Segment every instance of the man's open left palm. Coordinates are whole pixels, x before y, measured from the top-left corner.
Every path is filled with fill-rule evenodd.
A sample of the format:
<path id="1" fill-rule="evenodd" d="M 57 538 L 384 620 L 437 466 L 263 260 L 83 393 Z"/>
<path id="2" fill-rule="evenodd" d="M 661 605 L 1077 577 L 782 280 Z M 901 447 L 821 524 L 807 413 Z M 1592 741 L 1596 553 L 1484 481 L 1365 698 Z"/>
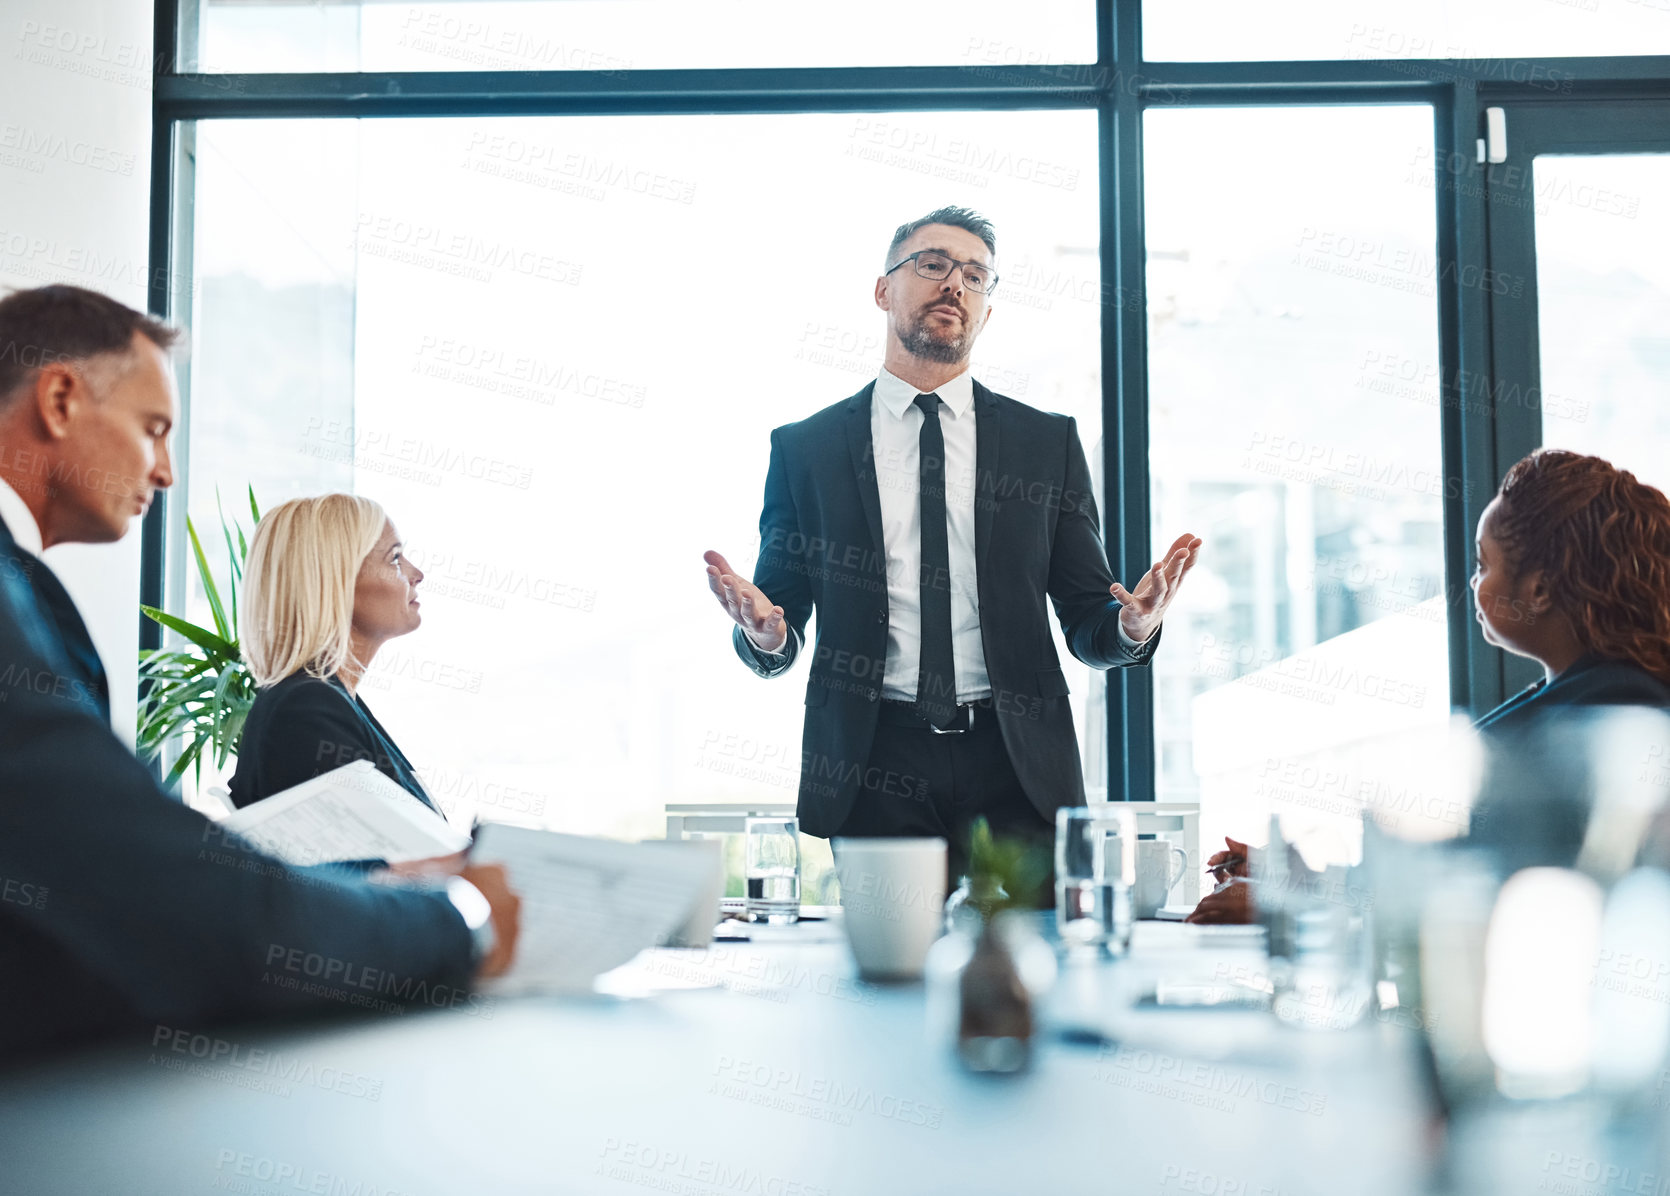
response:
<path id="1" fill-rule="evenodd" d="M 1130 591 L 1115 581 L 1109 591 L 1122 605 L 1120 616 L 1121 627 L 1131 639 L 1140 642 L 1149 638 L 1162 622 L 1167 607 L 1176 594 L 1182 581 L 1194 564 L 1202 542 L 1199 537 L 1186 533 L 1175 541 L 1162 559 L 1153 565 Z"/>

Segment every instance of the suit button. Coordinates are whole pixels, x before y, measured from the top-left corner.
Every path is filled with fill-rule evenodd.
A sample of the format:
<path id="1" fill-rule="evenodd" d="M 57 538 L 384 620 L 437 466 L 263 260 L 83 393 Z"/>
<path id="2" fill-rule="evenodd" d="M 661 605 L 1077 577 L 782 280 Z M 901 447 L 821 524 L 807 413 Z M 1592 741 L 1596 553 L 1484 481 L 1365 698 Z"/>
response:
<path id="1" fill-rule="evenodd" d="M 874 701 L 877 699 L 879 691 L 873 687 L 866 690 L 866 696 L 869 701 Z"/>
<path id="2" fill-rule="evenodd" d="M 876 622 L 879 624 L 885 624 L 888 620 L 888 616 L 886 611 L 876 611 Z"/>

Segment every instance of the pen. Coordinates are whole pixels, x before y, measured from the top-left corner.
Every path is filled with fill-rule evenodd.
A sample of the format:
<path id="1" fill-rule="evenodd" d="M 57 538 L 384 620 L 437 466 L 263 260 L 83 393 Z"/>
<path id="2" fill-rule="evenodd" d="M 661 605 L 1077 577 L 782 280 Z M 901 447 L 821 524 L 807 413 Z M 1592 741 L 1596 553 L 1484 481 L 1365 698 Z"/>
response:
<path id="1" fill-rule="evenodd" d="M 1216 864 L 1207 867 L 1205 871 L 1211 874 L 1221 882 L 1230 870 L 1247 862 L 1245 856 L 1239 853 L 1230 853 L 1227 857 Z"/>

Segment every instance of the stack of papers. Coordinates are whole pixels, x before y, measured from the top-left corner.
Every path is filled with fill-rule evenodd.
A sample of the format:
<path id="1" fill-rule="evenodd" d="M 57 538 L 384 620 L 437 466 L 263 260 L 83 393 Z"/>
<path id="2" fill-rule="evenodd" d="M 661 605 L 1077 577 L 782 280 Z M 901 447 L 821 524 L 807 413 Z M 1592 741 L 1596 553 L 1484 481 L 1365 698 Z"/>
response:
<path id="1" fill-rule="evenodd" d="M 459 831 L 374 767 L 370 760 L 351 763 L 235 812 L 220 822 L 222 827 L 245 838 L 266 853 L 298 867 L 346 861 L 380 860 L 399 863 L 456 854 L 470 844 L 469 834 Z"/>
<path id="2" fill-rule="evenodd" d="M 702 844 L 635 844 L 490 823 L 477 829 L 469 862 L 503 864 L 511 887 L 522 899 L 516 958 L 509 973 L 486 983 L 485 990 L 501 994 L 588 991 L 596 977 L 702 919 L 710 930 L 717 917 L 719 855 Z M 449 856 L 471 846 L 471 839 L 365 761 L 356 762 L 256 803 L 221 822 L 268 854 L 298 866 L 375 859 L 395 863 Z"/>

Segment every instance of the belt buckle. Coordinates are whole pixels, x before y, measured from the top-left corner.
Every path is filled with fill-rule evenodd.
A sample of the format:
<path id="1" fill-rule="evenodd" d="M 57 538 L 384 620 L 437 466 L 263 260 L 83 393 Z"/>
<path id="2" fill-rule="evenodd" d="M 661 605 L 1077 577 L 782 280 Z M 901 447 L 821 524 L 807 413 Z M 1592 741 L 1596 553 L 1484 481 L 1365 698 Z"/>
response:
<path id="1" fill-rule="evenodd" d="M 957 707 L 959 714 L 963 715 L 964 725 L 941 728 L 929 722 L 929 727 L 932 732 L 939 735 L 961 734 L 972 729 L 973 709 L 972 703 Z"/>

